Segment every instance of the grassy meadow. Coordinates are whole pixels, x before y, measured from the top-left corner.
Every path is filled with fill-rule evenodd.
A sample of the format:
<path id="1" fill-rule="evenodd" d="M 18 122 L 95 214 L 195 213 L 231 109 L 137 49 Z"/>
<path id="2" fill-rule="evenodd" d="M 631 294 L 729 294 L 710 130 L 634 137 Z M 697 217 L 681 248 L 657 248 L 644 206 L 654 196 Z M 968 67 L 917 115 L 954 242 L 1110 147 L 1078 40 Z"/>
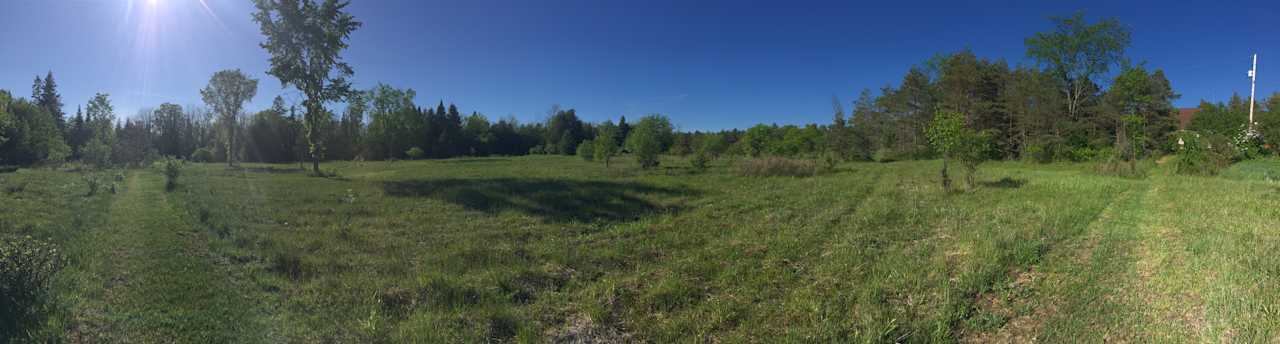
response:
<path id="1" fill-rule="evenodd" d="M 0 175 L 0 234 L 36 237 L 58 244 L 70 262 L 54 279 L 54 300 L 42 327 L 27 330 L 36 337 L 68 342 L 800 342 L 1268 342 L 1280 337 L 1280 185 L 1280 160 L 1256 160 L 1235 165 L 1218 177 L 1176 177 L 1164 163 L 1140 179 L 1102 176 L 1085 164 L 994 163 L 982 166 L 975 190 L 947 194 L 938 183 L 939 161 L 841 164 L 835 172 L 806 178 L 738 176 L 721 160 L 704 173 L 694 173 L 686 160 L 668 157 L 657 171 L 642 171 L 625 158 L 609 168 L 569 156 L 520 157 L 325 164 L 337 177 L 310 177 L 297 165 L 187 165 L 173 191 L 165 191 L 163 175 L 151 168 L 94 172 L 107 182 L 90 196 L 86 172 L 28 168 Z"/>

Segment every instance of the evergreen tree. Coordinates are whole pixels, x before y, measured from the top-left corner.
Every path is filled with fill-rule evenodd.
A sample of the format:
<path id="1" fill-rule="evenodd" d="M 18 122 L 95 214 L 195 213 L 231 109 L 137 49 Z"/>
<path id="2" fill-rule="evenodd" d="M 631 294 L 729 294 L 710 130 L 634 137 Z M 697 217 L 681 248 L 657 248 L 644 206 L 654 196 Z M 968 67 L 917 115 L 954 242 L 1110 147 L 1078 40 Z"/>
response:
<path id="1" fill-rule="evenodd" d="M 57 90 L 57 84 L 50 70 L 41 84 L 41 89 L 38 97 L 32 99 L 52 117 L 60 131 L 66 132 L 66 123 L 65 114 L 62 109 L 63 104 L 60 95 Z"/>
<path id="2" fill-rule="evenodd" d="M 616 137 L 616 144 L 620 147 L 624 146 L 627 138 L 630 133 L 631 129 L 630 125 L 627 123 L 625 115 L 621 117 L 617 126 L 618 130 Z"/>

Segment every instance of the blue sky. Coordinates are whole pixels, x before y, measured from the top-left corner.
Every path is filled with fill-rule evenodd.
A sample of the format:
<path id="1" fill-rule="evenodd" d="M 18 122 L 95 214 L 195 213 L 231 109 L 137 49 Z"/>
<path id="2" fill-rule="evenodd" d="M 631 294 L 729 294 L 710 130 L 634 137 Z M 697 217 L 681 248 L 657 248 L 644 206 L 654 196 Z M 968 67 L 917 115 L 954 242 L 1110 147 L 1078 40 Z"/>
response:
<path id="1" fill-rule="evenodd" d="M 1182 97 L 1176 105 L 1193 107 L 1200 99 L 1223 100 L 1235 92 L 1247 95 L 1249 54 L 1259 53 L 1259 97 L 1280 89 L 1280 2 L 1165 1 L 1040 2 L 1036 1 L 690 1 L 354 0 L 349 11 L 365 24 L 353 36 L 345 56 L 356 71 L 355 84 L 364 89 L 379 82 L 418 90 L 418 103 L 454 102 L 464 111 L 479 111 L 493 118 L 513 115 L 523 121 L 541 120 L 552 103 L 575 109 L 591 122 L 654 113 L 668 114 L 683 130 L 699 130 L 746 127 L 759 122 L 787 124 L 829 121 L 833 94 L 850 103 L 862 89 L 896 84 L 907 69 L 938 53 L 970 48 L 980 56 L 1026 64 L 1024 38 L 1051 27 L 1047 17 L 1083 10 L 1089 18 L 1115 17 L 1134 31 L 1129 57 L 1165 71 Z M 167 101 L 186 106 L 200 103 L 198 91 L 216 70 L 238 68 L 262 80 L 250 110 L 265 108 L 278 93 L 295 102 L 301 97 L 265 74 L 267 59 L 247 0 L 49 0 L 0 0 L 0 88 L 28 97 L 33 77 L 52 69 L 70 114 L 96 92 L 110 93 L 120 117 Z"/>

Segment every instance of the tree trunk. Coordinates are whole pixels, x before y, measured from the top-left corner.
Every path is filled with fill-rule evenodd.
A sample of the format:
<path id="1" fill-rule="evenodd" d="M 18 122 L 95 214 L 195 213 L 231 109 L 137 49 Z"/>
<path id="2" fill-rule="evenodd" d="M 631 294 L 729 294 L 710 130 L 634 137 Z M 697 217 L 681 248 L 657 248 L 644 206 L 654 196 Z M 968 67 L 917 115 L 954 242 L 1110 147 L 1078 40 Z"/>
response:
<path id="1" fill-rule="evenodd" d="M 951 184 L 951 180 L 948 174 L 948 161 L 949 159 L 944 156 L 943 161 L 942 169 L 941 171 L 942 183 L 944 190 L 949 191 L 952 189 Z"/>

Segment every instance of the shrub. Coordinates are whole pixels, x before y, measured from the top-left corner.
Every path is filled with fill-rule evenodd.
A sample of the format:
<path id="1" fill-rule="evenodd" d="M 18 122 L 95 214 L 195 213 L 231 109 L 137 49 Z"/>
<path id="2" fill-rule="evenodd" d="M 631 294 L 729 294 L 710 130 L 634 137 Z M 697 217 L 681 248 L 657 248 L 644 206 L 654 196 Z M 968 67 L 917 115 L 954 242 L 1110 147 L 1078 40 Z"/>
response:
<path id="1" fill-rule="evenodd" d="M 695 171 L 701 172 L 706 170 L 711 160 L 710 154 L 704 149 L 699 149 L 693 155 L 690 159 L 691 165 Z"/>
<path id="2" fill-rule="evenodd" d="M 594 150 L 596 146 L 595 142 L 592 140 L 584 140 L 577 146 L 576 151 L 576 155 L 586 161 L 593 161 L 595 154 Z"/>
<path id="3" fill-rule="evenodd" d="M 100 167 L 110 165 L 111 161 L 112 149 L 110 145 L 97 138 L 94 138 L 84 145 L 84 146 L 81 150 L 81 154 L 84 160 Z"/>
<path id="4" fill-rule="evenodd" d="M 659 164 L 659 154 L 665 150 L 671 143 L 673 139 L 672 127 L 668 119 L 661 115 L 650 115 L 642 118 L 632 129 L 627 141 L 626 146 L 636 157 L 641 167 L 645 169 L 656 168 Z"/>
<path id="5" fill-rule="evenodd" d="M 1192 131 L 1181 131 L 1174 136 L 1178 138 L 1177 151 L 1178 160 L 1174 171 L 1179 174 L 1208 176 L 1216 174 L 1230 163 L 1228 155 L 1222 151 L 1225 145 L 1219 142 L 1217 151 L 1214 150 L 1214 140 Z"/>
<path id="6" fill-rule="evenodd" d="M 822 165 L 822 173 L 830 173 L 836 171 L 840 161 L 839 154 L 833 151 L 828 151 L 823 154 Z"/>
<path id="7" fill-rule="evenodd" d="M 1038 143 L 1030 144 L 1023 147 L 1020 157 L 1025 161 L 1040 163 L 1050 163 L 1053 159 L 1053 152 L 1050 145 Z"/>
<path id="8" fill-rule="evenodd" d="M 409 158 L 413 160 L 417 160 L 423 158 L 425 154 L 424 150 L 420 148 L 415 146 L 407 150 L 405 153 Z"/>
<path id="9" fill-rule="evenodd" d="M 951 184 L 947 166 L 949 160 L 957 160 L 965 168 L 967 185 L 972 188 L 975 184 L 974 178 L 978 166 L 990 158 L 991 134 L 987 131 L 977 132 L 965 126 L 963 115 L 955 112 L 941 111 L 935 117 L 933 122 L 928 128 L 926 133 L 930 143 L 943 157 L 943 166 L 941 171 L 942 183 L 945 189 L 950 190 Z"/>
<path id="10" fill-rule="evenodd" d="M 213 161 L 214 153 L 210 149 L 206 148 L 197 148 L 191 155 L 191 161 L 205 163 Z"/>
<path id="11" fill-rule="evenodd" d="M 184 163 L 182 160 L 171 157 L 166 157 L 160 160 L 159 160 L 154 163 L 155 167 L 165 176 L 166 183 L 165 184 L 166 190 L 172 190 L 176 187 L 179 176 Z"/>
<path id="12" fill-rule="evenodd" d="M 542 145 L 537 145 L 535 146 L 530 148 L 528 154 L 531 155 L 537 155 L 544 154 L 544 149 Z"/>
<path id="13" fill-rule="evenodd" d="M 31 334 L 31 329 L 39 326 L 50 311 L 53 304 L 49 299 L 51 295 L 49 291 L 54 274 L 67 265 L 66 261 L 55 245 L 28 237 L 0 239 L 0 341 L 16 338 Z"/>
<path id="14" fill-rule="evenodd" d="M 1071 150 L 1068 155 L 1070 160 L 1074 162 L 1084 162 L 1102 160 L 1106 154 L 1103 150 L 1090 147 L 1078 147 Z"/>
<path id="15" fill-rule="evenodd" d="M 774 156 L 742 160 L 737 165 L 737 171 L 740 175 L 747 176 L 781 176 L 804 177 L 815 175 L 817 168 L 815 161 L 810 160 L 794 159 Z"/>
<path id="16" fill-rule="evenodd" d="M 1239 161 L 1250 160 L 1262 157 L 1265 153 L 1264 144 L 1262 137 L 1258 131 L 1242 127 L 1231 139 L 1231 144 L 1236 149 L 1232 160 Z"/>
<path id="17" fill-rule="evenodd" d="M 92 196 L 97 193 L 98 189 L 101 185 L 101 180 L 96 174 L 90 173 L 83 176 L 88 188 L 87 196 Z"/>
<path id="18" fill-rule="evenodd" d="M 609 166 L 611 158 L 617 154 L 619 150 L 614 134 L 611 132 L 606 132 L 606 134 L 599 137 L 595 140 L 595 146 L 592 150 L 594 154 L 594 159 L 600 161 L 604 162 L 606 167 Z"/>

